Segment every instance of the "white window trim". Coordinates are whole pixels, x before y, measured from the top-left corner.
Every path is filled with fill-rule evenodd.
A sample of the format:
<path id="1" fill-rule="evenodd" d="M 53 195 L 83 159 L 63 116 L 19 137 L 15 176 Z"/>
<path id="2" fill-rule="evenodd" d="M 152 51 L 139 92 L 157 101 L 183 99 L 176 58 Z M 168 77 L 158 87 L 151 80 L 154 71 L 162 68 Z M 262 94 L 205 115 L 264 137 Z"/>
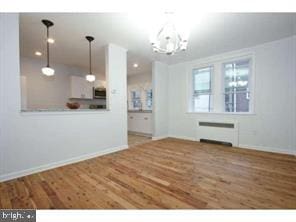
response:
<path id="1" fill-rule="evenodd" d="M 215 81 L 213 77 L 215 76 L 215 66 L 214 62 L 204 62 L 202 63 L 198 63 L 194 65 L 188 66 L 189 70 L 187 70 L 187 93 L 187 108 L 186 113 L 213 113 L 213 111 L 209 112 L 198 112 L 193 110 L 193 104 L 192 100 L 193 90 L 193 70 L 195 69 L 199 69 L 207 67 L 212 67 L 211 80 L 211 104 L 214 104 L 213 97 L 213 92 L 215 84 Z M 213 107 L 211 107 L 211 110 L 213 110 Z"/>
<path id="2" fill-rule="evenodd" d="M 222 94 L 223 96 L 225 92 L 225 87 L 224 64 L 229 63 L 235 62 L 243 60 L 249 60 L 250 64 L 249 69 L 250 67 L 249 74 L 249 80 L 250 84 L 249 89 L 250 96 L 249 103 L 249 112 L 227 112 L 223 111 L 222 113 L 229 114 L 254 114 L 254 82 L 255 84 L 254 77 L 254 56 L 246 55 L 246 56 L 234 58 L 230 60 L 225 60 L 225 61 L 221 63 L 221 72 L 222 78 L 221 76 L 222 82 L 221 80 L 222 87 L 221 87 L 223 91 L 222 90 Z M 225 102 L 223 101 L 222 105 L 222 109 L 225 110 Z M 224 95 L 223 97 L 224 100 Z"/>
<path id="3" fill-rule="evenodd" d="M 152 110 L 153 108 L 153 89 L 152 88 L 148 88 L 144 90 L 145 94 L 145 101 L 144 99 L 145 103 L 145 110 Z M 149 108 L 147 104 L 148 100 L 147 96 L 147 92 L 151 90 L 152 91 L 151 104 L 152 104 L 150 109 L 150 106 Z"/>
<path id="4" fill-rule="evenodd" d="M 187 76 L 187 109 L 185 113 L 190 114 L 199 114 L 230 115 L 256 115 L 255 110 L 255 87 L 256 89 L 255 82 L 255 56 L 253 52 L 247 52 L 243 53 L 233 53 L 226 56 L 221 55 L 220 59 L 216 56 L 211 59 L 208 58 L 204 60 L 206 62 L 203 62 L 200 60 L 194 64 L 189 65 L 186 70 Z M 215 111 L 215 98 L 220 97 L 218 96 L 224 95 L 224 81 L 223 64 L 233 61 L 237 61 L 249 58 L 250 62 L 250 79 L 249 77 L 250 85 L 250 89 L 249 89 L 251 97 L 249 103 L 249 112 L 233 112 Z M 214 105 L 211 112 L 201 112 L 193 111 L 192 102 L 193 83 L 192 82 L 192 70 L 205 67 L 210 67 L 208 66 L 213 66 L 213 71 L 211 76 L 212 102 Z M 215 77 L 216 75 L 220 75 L 221 80 L 220 85 L 221 88 L 220 95 L 215 94 L 215 90 L 218 84 Z M 224 96 L 223 101 L 219 101 L 221 110 L 224 110 Z M 221 68 L 217 69 L 217 66 Z"/>
<path id="5" fill-rule="evenodd" d="M 211 110 L 210 112 L 206 112 L 204 113 L 208 113 L 212 112 L 213 108 L 213 87 L 215 84 L 213 82 L 214 78 L 213 78 L 215 70 L 215 69 L 214 65 L 210 64 L 209 65 L 196 67 L 191 70 L 191 83 L 190 100 L 191 100 L 190 107 L 190 111 L 191 109 L 194 113 L 193 109 L 194 103 L 193 105 L 193 101 L 194 87 L 193 89 L 194 84 L 193 77 L 194 79 L 193 70 L 196 69 L 211 68 L 210 77 L 210 89 L 211 93 L 209 94 L 211 99 L 210 100 L 210 105 L 209 109 Z"/>
<path id="6" fill-rule="evenodd" d="M 153 91 L 152 86 L 150 82 L 145 82 L 140 84 L 136 84 L 128 85 L 127 88 L 128 106 L 128 110 L 139 110 L 139 108 L 134 108 L 133 105 L 132 91 L 139 91 L 140 93 L 140 98 L 142 105 L 142 110 L 152 110 L 153 108 Z M 146 100 L 146 91 L 148 90 L 152 90 L 152 109 L 147 107 Z"/>

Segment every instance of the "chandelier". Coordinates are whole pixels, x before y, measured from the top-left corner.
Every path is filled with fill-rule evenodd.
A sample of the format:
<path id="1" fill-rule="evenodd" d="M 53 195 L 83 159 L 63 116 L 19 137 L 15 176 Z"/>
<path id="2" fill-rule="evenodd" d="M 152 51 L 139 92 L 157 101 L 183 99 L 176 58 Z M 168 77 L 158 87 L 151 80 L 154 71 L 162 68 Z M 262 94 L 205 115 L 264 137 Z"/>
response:
<path id="1" fill-rule="evenodd" d="M 184 30 L 185 25 L 180 24 L 179 25 L 177 21 L 175 21 L 173 13 L 166 13 L 166 20 L 163 26 L 150 36 L 150 40 L 152 47 L 153 51 L 157 53 L 161 53 L 169 55 L 173 55 L 178 52 L 187 50 L 188 38 L 188 30 Z"/>

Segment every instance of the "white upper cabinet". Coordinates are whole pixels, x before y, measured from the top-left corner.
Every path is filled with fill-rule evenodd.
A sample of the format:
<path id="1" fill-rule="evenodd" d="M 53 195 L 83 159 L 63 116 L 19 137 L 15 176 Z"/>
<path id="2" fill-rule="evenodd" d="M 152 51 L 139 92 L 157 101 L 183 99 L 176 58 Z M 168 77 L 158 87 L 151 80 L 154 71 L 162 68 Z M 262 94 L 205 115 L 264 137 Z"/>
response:
<path id="1" fill-rule="evenodd" d="M 85 78 L 77 76 L 71 76 L 71 98 L 88 99 L 93 99 L 93 91 L 94 83 L 87 82 Z"/>

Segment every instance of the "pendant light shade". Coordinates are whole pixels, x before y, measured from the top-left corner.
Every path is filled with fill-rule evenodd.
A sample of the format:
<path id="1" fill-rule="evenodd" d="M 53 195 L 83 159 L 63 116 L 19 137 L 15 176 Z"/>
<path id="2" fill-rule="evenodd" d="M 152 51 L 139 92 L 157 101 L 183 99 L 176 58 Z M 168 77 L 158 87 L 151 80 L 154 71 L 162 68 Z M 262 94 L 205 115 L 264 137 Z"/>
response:
<path id="1" fill-rule="evenodd" d="M 47 76 L 53 76 L 55 71 L 55 70 L 50 67 L 49 60 L 49 40 L 48 42 L 49 36 L 49 27 L 53 26 L 54 24 L 54 23 L 48 20 L 42 20 L 42 23 L 46 26 L 47 34 L 46 42 L 47 46 L 47 63 L 46 67 L 43 67 L 42 69 L 42 73 Z"/>
<path id="2" fill-rule="evenodd" d="M 86 75 L 86 80 L 90 82 L 94 82 L 96 78 L 95 75 L 92 74 L 92 63 L 91 59 L 92 61 L 91 52 L 91 43 L 94 39 L 94 37 L 90 36 L 89 36 L 84 37 L 88 40 L 89 44 L 89 74 Z"/>
<path id="3" fill-rule="evenodd" d="M 49 67 L 43 67 L 42 69 L 42 73 L 47 76 L 53 76 L 55 71 L 55 70 Z"/>
<path id="4" fill-rule="evenodd" d="M 95 79 L 95 75 L 91 74 L 87 74 L 89 75 L 86 75 L 86 80 L 90 82 L 94 82 L 96 78 Z"/>

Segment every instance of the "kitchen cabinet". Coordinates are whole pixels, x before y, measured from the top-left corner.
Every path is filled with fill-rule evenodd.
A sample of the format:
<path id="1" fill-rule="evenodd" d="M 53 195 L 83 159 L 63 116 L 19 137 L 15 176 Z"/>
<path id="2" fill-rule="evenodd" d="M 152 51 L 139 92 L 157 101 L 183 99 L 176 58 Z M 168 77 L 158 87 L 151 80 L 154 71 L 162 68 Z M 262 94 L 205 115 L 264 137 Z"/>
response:
<path id="1" fill-rule="evenodd" d="M 129 112 L 128 115 L 128 131 L 141 133 L 146 134 L 152 134 L 152 113 L 150 112 Z"/>
<path id="2" fill-rule="evenodd" d="M 90 82 L 86 81 L 86 79 L 82 77 L 76 76 L 71 76 L 71 98 L 86 99 L 93 99 L 93 90 L 94 84 Z"/>

